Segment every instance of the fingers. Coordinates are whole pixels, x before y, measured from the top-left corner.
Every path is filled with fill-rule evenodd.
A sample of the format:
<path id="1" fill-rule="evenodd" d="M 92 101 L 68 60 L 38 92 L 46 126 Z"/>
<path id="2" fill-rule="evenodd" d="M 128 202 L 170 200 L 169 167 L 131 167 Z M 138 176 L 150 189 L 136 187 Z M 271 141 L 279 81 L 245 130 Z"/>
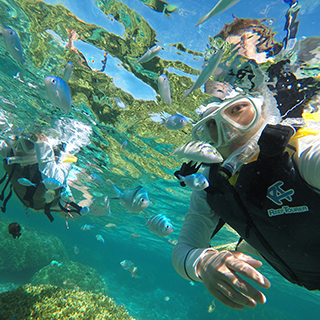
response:
<path id="1" fill-rule="evenodd" d="M 270 287 L 270 282 L 253 267 L 261 267 L 261 262 L 239 252 L 220 251 L 215 253 L 211 252 L 204 256 L 199 265 L 199 273 L 208 291 L 220 301 L 231 308 L 238 309 L 242 309 L 246 306 L 253 309 L 257 303 L 262 304 L 266 303 L 266 298 L 263 293 L 255 288 L 241 277 L 242 276 L 252 280 L 259 285 L 265 288 Z"/>
<path id="2" fill-rule="evenodd" d="M 217 284 L 217 288 L 211 292 L 209 291 L 212 294 L 221 302 L 227 306 L 234 309 L 243 310 L 245 305 L 246 306 L 250 308 L 255 308 L 257 304 L 253 299 L 237 291 L 231 286 L 227 283 L 223 281 L 221 281 L 221 282 Z"/>
<path id="3" fill-rule="evenodd" d="M 261 267 L 262 266 L 262 262 L 253 258 L 250 256 L 242 253 L 238 251 L 234 251 L 233 254 L 235 257 L 251 265 L 252 267 L 257 268 Z"/>
<path id="4" fill-rule="evenodd" d="M 257 304 L 255 303 L 263 304 L 266 302 L 266 298 L 264 294 L 255 288 L 250 284 L 239 276 L 235 274 L 233 274 L 233 278 L 232 283 L 230 287 L 233 289 L 235 289 L 237 294 L 240 292 L 240 296 L 236 295 L 236 302 L 244 304 L 244 302 L 246 302 L 248 307 L 253 307 Z M 225 282 L 229 284 L 230 286 L 230 282 Z"/>
<path id="5" fill-rule="evenodd" d="M 270 284 L 269 280 L 265 277 L 253 267 L 250 264 L 232 256 L 231 256 L 226 259 L 226 263 L 227 267 L 233 271 L 238 273 L 246 277 L 247 278 L 252 280 L 259 285 L 264 288 L 269 288 L 271 284 Z M 231 282 L 235 279 L 232 277 Z M 250 258 L 253 260 L 255 259 Z"/>

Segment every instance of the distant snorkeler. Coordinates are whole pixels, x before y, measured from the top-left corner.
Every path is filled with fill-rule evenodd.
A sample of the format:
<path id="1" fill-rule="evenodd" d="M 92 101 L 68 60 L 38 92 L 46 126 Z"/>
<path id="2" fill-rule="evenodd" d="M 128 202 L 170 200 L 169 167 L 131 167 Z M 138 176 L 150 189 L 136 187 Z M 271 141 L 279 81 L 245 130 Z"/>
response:
<path id="1" fill-rule="evenodd" d="M 5 213 L 7 203 L 14 192 L 20 201 L 26 208 L 30 208 L 34 211 L 43 211 L 52 223 L 54 219 L 52 212 L 57 212 L 66 219 L 66 224 L 68 229 L 68 219 L 74 220 L 81 216 L 84 208 L 75 203 L 70 189 L 67 183 L 68 174 L 72 168 L 72 164 L 78 160 L 74 155 L 80 147 L 89 143 L 88 135 L 91 133 L 87 126 L 76 120 L 66 118 L 55 122 L 55 126 L 45 134 L 41 133 L 33 134 L 21 133 L 17 136 L 3 114 L 0 114 L 0 127 L 2 131 L 0 142 L 0 154 L 3 158 L 3 167 L 6 173 L 0 180 L 1 190 L 0 201 L 2 202 L 1 211 Z"/>

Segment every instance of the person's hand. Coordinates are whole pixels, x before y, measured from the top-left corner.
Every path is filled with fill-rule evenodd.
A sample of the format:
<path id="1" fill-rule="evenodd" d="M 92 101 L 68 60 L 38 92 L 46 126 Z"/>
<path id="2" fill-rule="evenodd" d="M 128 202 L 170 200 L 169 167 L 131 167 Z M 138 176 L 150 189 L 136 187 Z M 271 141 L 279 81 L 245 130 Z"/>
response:
<path id="1" fill-rule="evenodd" d="M 257 303 L 262 304 L 266 303 L 266 298 L 263 293 L 259 291 L 238 275 L 241 275 L 252 280 L 263 288 L 270 288 L 270 282 L 254 268 L 259 268 L 262 264 L 260 261 L 256 260 L 249 256 L 236 251 L 232 252 L 228 251 L 218 251 L 208 250 L 200 256 L 199 260 L 196 267 L 197 272 L 207 289 L 214 297 L 227 306 L 234 309 L 244 309 L 244 306 L 251 308 L 255 307 Z"/>
<path id="2" fill-rule="evenodd" d="M 197 167 L 197 163 L 195 163 L 192 161 L 191 161 L 187 163 L 184 162 L 181 167 L 180 170 L 174 172 L 174 174 L 176 177 L 176 178 L 180 180 L 179 175 L 183 176 L 187 176 L 196 173 L 199 169 L 201 165 L 201 162 Z M 180 181 L 180 185 L 183 187 L 187 186 L 186 185 L 183 181 Z"/>

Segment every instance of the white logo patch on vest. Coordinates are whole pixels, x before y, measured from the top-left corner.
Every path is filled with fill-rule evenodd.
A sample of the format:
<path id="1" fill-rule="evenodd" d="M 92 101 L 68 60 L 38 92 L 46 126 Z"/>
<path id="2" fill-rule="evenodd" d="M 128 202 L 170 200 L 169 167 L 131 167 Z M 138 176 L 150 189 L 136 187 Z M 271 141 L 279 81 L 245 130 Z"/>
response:
<path id="1" fill-rule="evenodd" d="M 288 202 L 292 202 L 292 197 L 296 191 L 292 190 L 294 189 L 284 190 L 281 188 L 284 184 L 285 183 L 281 181 L 277 181 L 272 185 L 268 188 L 267 197 L 270 200 L 274 203 L 279 206 L 283 205 L 283 200 L 287 200 Z M 286 205 L 287 206 L 282 206 L 281 208 L 275 209 L 269 209 L 267 210 L 269 217 L 277 216 L 279 215 L 296 213 L 305 212 L 309 211 L 309 209 L 306 205 L 294 207 L 290 207 Z"/>

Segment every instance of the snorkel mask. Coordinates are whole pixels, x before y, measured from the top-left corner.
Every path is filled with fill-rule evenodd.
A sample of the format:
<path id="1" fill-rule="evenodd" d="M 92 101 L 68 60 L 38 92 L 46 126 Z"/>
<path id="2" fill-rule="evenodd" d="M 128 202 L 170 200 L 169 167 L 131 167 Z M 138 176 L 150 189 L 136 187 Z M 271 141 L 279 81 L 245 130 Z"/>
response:
<path id="1" fill-rule="evenodd" d="M 250 131 L 254 134 L 262 124 L 257 121 L 262 116 L 262 107 L 264 100 L 263 96 L 254 97 L 247 95 L 239 94 L 232 98 L 219 103 L 214 102 L 207 105 L 201 115 L 202 119 L 192 128 L 192 137 L 194 140 L 198 140 L 210 143 L 216 148 L 227 146 L 232 144 L 233 141 L 240 138 Z"/>
<path id="2" fill-rule="evenodd" d="M 14 152 L 14 154 L 18 155 L 22 154 L 28 155 L 35 154 L 35 146 L 34 142 L 30 139 L 25 137 L 19 137 L 15 144 L 14 144 L 12 148 Z"/>
<path id="3" fill-rule="evenodd" d="M 37 159 L 35 147 L 35 143 L 29 138 L 25 137 L 20 137 L 13 143 L 12 148 L 13 152 L 13 156 L 11 156 L 6 158 L 6 164 L 9 165 L 16 163 L 18 163 L 23 166 L 24 165 L 30 165 L 36 163 L 37 163 Z"/>

